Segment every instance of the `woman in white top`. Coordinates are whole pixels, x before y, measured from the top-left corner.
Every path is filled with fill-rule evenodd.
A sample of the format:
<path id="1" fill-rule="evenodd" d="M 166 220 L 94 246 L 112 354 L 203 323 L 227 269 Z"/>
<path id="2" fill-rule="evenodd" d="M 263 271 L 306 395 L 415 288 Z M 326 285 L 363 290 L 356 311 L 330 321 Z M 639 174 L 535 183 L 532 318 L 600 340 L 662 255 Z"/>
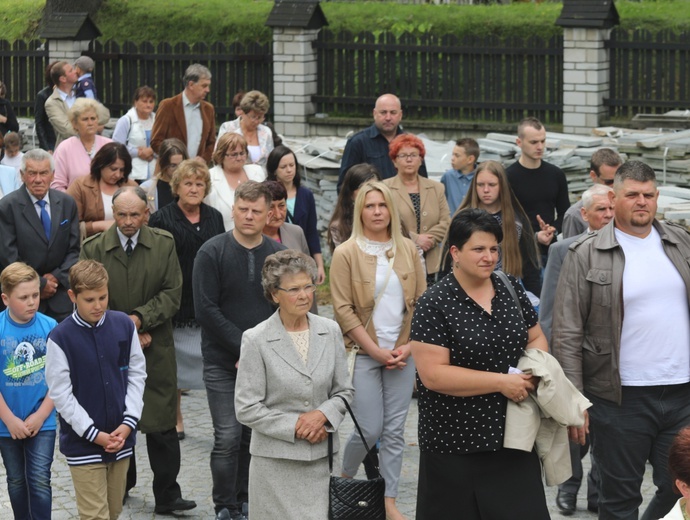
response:
<path id="1" fill-rule="evenodd" d="M 264 171 L 259 165 L 247 164 L 248 149 L 246 141 L 242 135 L 235 133 L 226 133 L 218 140 L 216 149 L 213 154 L 214 167 L 210 169 L 211 179 L 211 192 L 203 201 L 223 214 L 224 227 L 227 232 L 235 228 L 232 213 L 234 202 L 235 191 L 240 184 L 249 180 L 261 182 L 267 177 Z"/>
<path id="2" fill-rule="evenodd" d="M 247 143 L 248 163 L 261 166 L 265 170 L 268 156 L 274 147 L 273 135 L 271 129 L 262 124 L 269 109 L 270 105 L 268 98 L 262 93 L 254 90 L 245 94 L 240 103 L 240 107 L 242 114 L 238 119 L 224 123 L 219 129 L 218 142 L 225 133 L 234 132 L 244 137 Z"/>
<path id="3" fill-rule="evenodd" d="M 130 178 L 140 183 L 152 177 L 156 165 L 155 155 L 150 145 L 152 129 L 155 117 L 154 108 L 156 100 L 156 94 L 154 90 L 146 85 L 135 89 L 133 106 L 125 115 L 118 120 L 113 135 L 113 140 L 124 144 L 132 157 L 132 171 Z"/>
<path id="4" fill-rule="evenodd" d="M 383 182 L 370 182 L 361 187 L 355 201 L 352 236 L 335 249 L 330 270 L 331 288 L 335 317 L 345 336 L 347 349 L 360 348 L 356 357 L 353 380 L 355 391 L 354 410 L 367 442 L 371 447 L 380 438 L 380 471 L 386 482 L 385 498 L 387 519 L 405 520 L 395 505 L 404 449 L 404 427 L 413 389 L 415 369 L 410 353 L 409 335 L 414 305 L 426 288 L 426 276 L 413 241 L 402 237 L 399 215 L 393 203 L 390 189 Z M 358 434 L 351 434 L 343 451 L 343 476 L 354 477 L 367 452 Z"/>

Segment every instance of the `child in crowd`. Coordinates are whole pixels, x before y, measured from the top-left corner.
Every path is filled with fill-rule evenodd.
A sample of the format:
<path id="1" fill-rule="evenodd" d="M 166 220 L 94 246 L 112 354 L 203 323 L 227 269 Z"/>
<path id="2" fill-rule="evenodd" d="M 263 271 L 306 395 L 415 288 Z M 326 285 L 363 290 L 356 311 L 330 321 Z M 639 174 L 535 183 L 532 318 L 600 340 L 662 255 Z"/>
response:
<path id="1" fill-rule="evenodd" d="M 16 262 L 7 266 L 0 276 L 1 296 L 6 308 L 0 315 L 0 438 L 0 451 L 6 471 L 9 496 L 15 519 L 50 519 L 52 506 L 51 474 L 56 432 L 56 419 L 52 400 L 47 395 L 48 388 L 45 375 L 46 347 L 48 335 L 57 324 L 55 320 L 38 312 L 40 300 L 40 281 L 38 273 L 31 267 L 21 262 Z"/>
<path id="2" fill-rule="evenodd" d="M 48 342 L 46 373 L 50 395 L 60 416 L 60 449 L 70 467 L 80 518 L 104 518 L 117 519 L 122 510 L 127 472 L 135 443 L 135 430 L 143 408 L 143 394 L 146 375 L 144 358 L 135 326 L 131 319 L 122 312 L 108 310 L 108 275 L 102 264 L 92 260 L 78 261 L 70 270 L 68 295 L 77 308 L 73 314 L 58 325 L 53 331 Z"/>
<path id="3" fill-rule="evenodd" d="M 87 56 L 80 56 L 74 63 L 74 68 L 78 76 L 78 79 L 73 88 L 74 88 L 75 97 L 86 97 L 86 98 L 98 100 L 97 91 L 92 75 L 95 64 L 93 59 Z"/>
<path id="4" fill-rule="evenodd" d="M 441 183 L 445 186 L 445 192 L 451 215 L 453 215 L 462 202 L 468 190 L 475 172 L 476 165 L 479 158 L 480 150 L 477 141 L 471 138 L 463 138 L 457 140 L 452 153 L 451 162 L 452 168 L 444 173 L 441 179 Z"/>
<path id="5" fill-rule="evenodd" d="M 19 174 L 23 152 L 21 152 L 22 143 L 20 134 L 13 132 L 9 132 L 4 137 L 4 155 L 0 161 L 0 165 L 14 167 L 18 175 Z"/>

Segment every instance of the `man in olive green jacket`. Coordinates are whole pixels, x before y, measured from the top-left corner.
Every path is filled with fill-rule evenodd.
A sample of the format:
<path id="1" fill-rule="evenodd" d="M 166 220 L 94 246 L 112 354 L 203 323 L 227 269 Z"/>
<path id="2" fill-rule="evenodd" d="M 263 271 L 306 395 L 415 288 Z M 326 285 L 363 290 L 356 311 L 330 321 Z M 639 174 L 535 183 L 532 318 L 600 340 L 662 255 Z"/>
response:
<path id="1" fill-rule="evenodd" d="M 145 193 L 138 187 L 121 187 L 113 196 L 113 215 L 116 223 L 106 231 L 88 239 L 82 244 L 81 259 L 95 259 L 104 264 L 109 274 L 109 308 L 127 313 L 137 328 L 146 359 L 147 379 L 144 395 L 144 407 L 139 427 L 147 436 L 147 448 L 152 471 L 156 513 L 168 513 L 196 508 L 195 502 L 182 499 L 177 477 L 180 467 L 180 448 L 175 428 L 176 422 L 177 383 L 175 354 L 171 319 L 179 309 L 182 286 L 182 276 L 173 238 L 168 232 L 147 226 L 148 212 Z M 128 475 L 128 489 L 134 486 L 135 473 Z"/>

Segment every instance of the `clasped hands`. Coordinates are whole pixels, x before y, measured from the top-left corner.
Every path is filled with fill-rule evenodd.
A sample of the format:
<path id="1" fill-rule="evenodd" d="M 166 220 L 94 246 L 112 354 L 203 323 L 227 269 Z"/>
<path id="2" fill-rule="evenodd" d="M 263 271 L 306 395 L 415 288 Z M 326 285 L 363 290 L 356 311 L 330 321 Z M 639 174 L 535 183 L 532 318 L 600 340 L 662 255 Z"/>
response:
<path id="1" fill-rule="evenodd" d="M 390 370 L 397 369 L 401 370 L 405 368 L 407 364 L 406 361 L 411 352 L 411 348 L 409 342 L 392 350 L 377 347 L 372 355 L 370 352 L 370 356 Z"/>
<path id="2" fill-rule="evenodd" d="M 327 439 L 328 433 L 325 426 L 328 421 L 325 415 L 319 410 L 312 410 L 312 411 L 304 413 L 300 415 L 295 426 L 295 438 L 306 440 L 314 445 Z"/>
<path id="3" fill-rule="evenodd" d="M 129 426 L 123 424 L 111 433 L 101 432 L 96 437 L 95 443 L 103 447 L 107 453 L 117 453 L 123 448 L 126 440 L 132 430 Z"/>

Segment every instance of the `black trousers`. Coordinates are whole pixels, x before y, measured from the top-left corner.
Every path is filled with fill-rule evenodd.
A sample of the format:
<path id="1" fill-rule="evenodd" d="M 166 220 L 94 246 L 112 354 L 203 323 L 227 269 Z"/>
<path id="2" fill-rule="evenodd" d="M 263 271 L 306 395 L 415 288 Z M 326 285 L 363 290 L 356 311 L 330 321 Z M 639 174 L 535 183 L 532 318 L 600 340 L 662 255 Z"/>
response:
<path id="1" fill-rule="evenodd" d="M 420 452 L 419 477 L 416 516 L 416 520 L 514 520 L 518 519 L 541 520 L 550 520 L 542 482 L 540 462 L 535 452 L 527 452 L 505 448 L 498 451 L 457 455 Z"/>
<path id="2" fill-rule="evenodd" d="M 181 488 L 177 482 L 181 461 L 179 441 L 176 430 L 173 428 L 167 431 L 146 434 L 148 458 L 153 475 L 153 491 L 156 505 L 166 505 L 181 497 Z M 136 478 L 137 472 L 135 459 L 132 455 L 127 476 L 126 490 L 128 491 L 136 485 Z"/>

